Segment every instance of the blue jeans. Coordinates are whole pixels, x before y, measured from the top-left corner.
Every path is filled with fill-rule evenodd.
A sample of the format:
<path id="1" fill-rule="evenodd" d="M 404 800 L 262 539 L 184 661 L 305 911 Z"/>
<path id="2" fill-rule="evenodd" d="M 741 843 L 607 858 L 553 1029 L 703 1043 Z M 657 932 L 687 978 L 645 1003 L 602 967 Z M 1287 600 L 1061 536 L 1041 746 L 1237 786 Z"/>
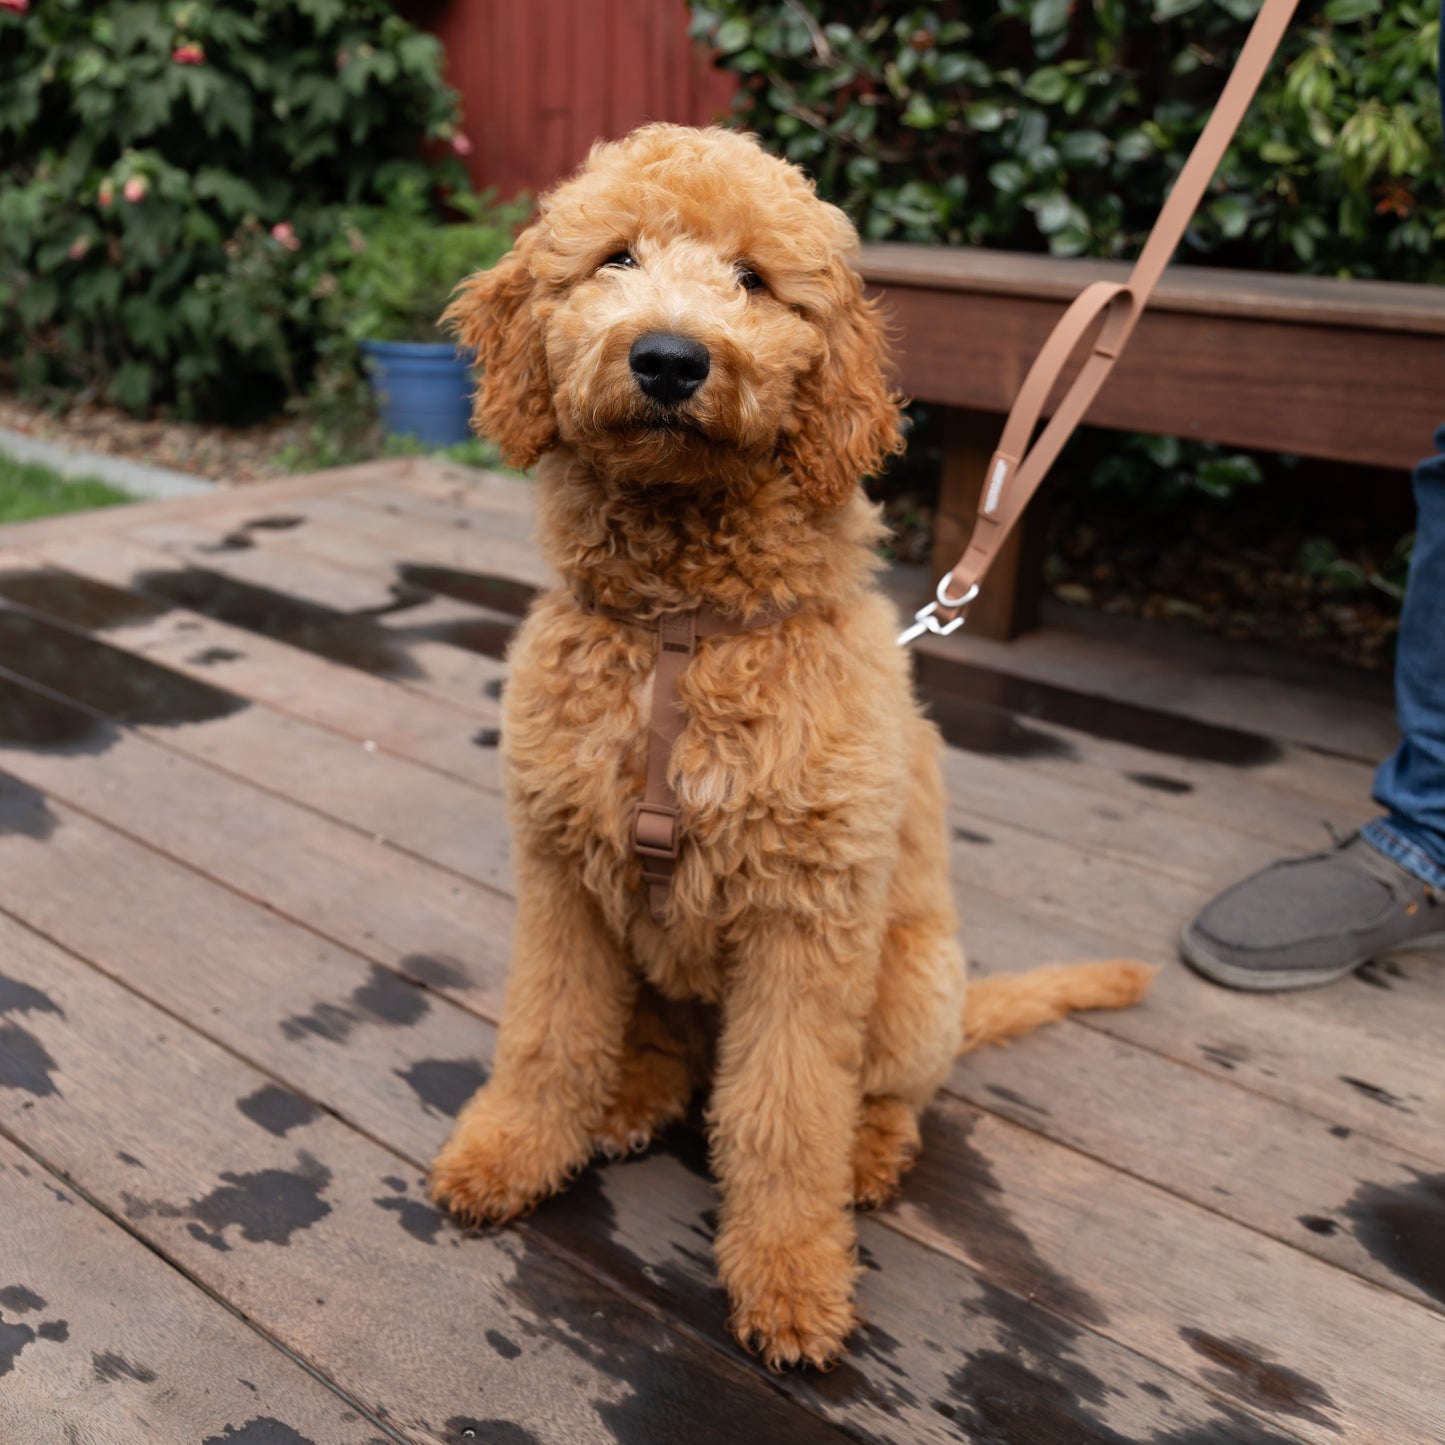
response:
<path id="1" fill-rule="evenodd" d="M 1435 435 L 1436 455 L 1418 464 L 1413 476 L 1418 515 L 1416 534 L 1398 640 L 1396 668 L 1397 713 L 1403 739 L 1393 756 L 1379 766 L 1373 796 L 1389 813 L 1366 826 L 1363 834 L 1377 848 L 1430 885 L 1445 890 L 1445 429 L 1443 425 Z M 1441 0 L 1441 103 L 1445 109 L 1445 0 Z"/>
<path id="2" fill-rule="evenodd" d="M 1397 714 L 1403 738 L 1396 752 L 1378 768 L 1373 796 L 1389 813 L 1364 829 L 1368 841 L 1427 883 L 1445 890 L 1445 429 L 1442 425 L 1435 438 L 1437 454 L 1417 466 L 1413 480 L 1419 518 L 1399 632 L 1396 667 Z"/>

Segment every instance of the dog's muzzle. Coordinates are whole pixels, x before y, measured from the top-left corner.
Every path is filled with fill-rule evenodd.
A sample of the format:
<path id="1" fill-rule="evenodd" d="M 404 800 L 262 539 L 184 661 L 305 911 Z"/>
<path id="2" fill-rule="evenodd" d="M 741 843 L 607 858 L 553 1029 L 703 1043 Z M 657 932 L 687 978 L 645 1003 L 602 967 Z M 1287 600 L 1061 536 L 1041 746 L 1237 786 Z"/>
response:
<path id="1" fill-rule="evenodd" d="M 673 333 L 649 332 L 638 338 L 629 351 L 629 366 L 640 388 L 647 396 L 666 406 L 675 405 L 690 398 L 707 378 L 710 370 L 710 359 L 707 349 L 695 339 Z"/>

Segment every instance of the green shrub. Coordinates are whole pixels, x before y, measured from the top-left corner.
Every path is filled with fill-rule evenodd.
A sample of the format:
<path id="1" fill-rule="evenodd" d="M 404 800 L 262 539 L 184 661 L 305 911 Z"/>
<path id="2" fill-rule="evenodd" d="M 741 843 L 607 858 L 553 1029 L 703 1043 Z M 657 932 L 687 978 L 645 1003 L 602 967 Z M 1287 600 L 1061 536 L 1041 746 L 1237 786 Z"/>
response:
<path id="1" fill-rule="evenodd" d="M 1156 0 L 1152 7 L 1113 0 L 969 0 L 906 7 L 868 0 L 701 0 L 693 5 L 693 29 L 743 81 L 735 119 L 816 175 L 822 193 L 852 214 L 866 238 L 981 245 L 1062 255 L 1133 256 L 1213 104 L 1260 0 Z M 1185 243 L 1183 258 L 1246 266 L 1415 280 L 1445 279 L 1431 248 L 1445 233 L 1445 204 L 1436 85 L 1438 14 L 1432 0 L 1328 0 L 1302 10 Z"/>
<path id="2" fill-rule="evenodd" d="M 305 385 L 321 333 L 327 259 L 352 207 L 379 206 L 467 183 L 456 157 L 430 158 L 458 139 L 456 96 L 441 83 L 441 47 L 376 0 L 39 0 L 27 7 L 0 7 L 0 360 L 24 387 L 101 395 L 133 410 L 172 400 L 187 414 L 230 416 L 262 414 Z"/>

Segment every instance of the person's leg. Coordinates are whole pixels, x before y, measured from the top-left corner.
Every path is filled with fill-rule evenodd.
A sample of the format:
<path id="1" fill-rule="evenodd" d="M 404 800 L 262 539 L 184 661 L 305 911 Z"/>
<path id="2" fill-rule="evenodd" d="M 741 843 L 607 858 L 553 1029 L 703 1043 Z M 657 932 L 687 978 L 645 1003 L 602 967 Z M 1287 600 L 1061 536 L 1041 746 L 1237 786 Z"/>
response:
<path id="1" fill-rule="evenodd" d="M 1394 755 L 1381 765 L 1375 781 L 1374 799 L 1388 810 L 1387 816 L 1366 826 L 1364 836 L 1375 847 L 1437 890 L 1445 890 L 1445 430 L 1442 426 L 1436 437 L 1437 455 L 1419 465 L 1414 476 L 1418 523 L 1398 641 L 1396 672 L 1397 711 L 1403 739 Z"/>
<path id="2" fill-rule="evenodd" d="M 1378 769 L 1373 796 L 1388 812 L 1330 851 L 1274 864 L 1218 895 L 1182 933 L 1181 951 L 1192 968 L 1217 982 L 1258 991 L 1305 987 L 1337 979 L 1371 957 L 1400 948 L 1445 946 L 1445 428 L 1435 435 L 1436 454 L 1415 468 L 1417 527 L 1397 646 L 1396 673 L 1397 710 L 1402 739 L 1395 753 Z M 1445 114 L 1445 0 L 1441 0 L 1441 103 Z"/>

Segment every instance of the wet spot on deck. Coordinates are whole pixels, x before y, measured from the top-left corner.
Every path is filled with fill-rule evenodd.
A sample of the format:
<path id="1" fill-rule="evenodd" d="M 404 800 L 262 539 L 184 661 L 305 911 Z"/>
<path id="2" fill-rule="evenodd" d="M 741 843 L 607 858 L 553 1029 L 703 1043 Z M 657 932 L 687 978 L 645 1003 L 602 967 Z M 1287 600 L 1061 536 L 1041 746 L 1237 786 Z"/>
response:
<path id="1" fill-rule="evenodd" d="M 405 679 L 420 676 L 420 669 L 382 628 L 359 616 L 200 568 L 144 571 L 132 578 L 132 585 L 141 591 L 250 632 L 256 633 L 349 667 L 379 676 Z"/>
<path id="2" fill-rule="evenodd" d="M 9 1373 L 12 1369 L 21 1352 L 37 1338 L 35 1332 L 29 1325 L 8 1323 L 0 1316 L 0 1378 Z"/>
<path id="3" fill-rule="evenodd" d="M 1000 672 L 986 667 L 923 653 L 913 654 L 918 688 L 932 711 L 936 701 L 947 696 L 961 705 L 988 708 L 1072 729 L 1097 737 L 1165 755 L 1242 767 L 1258 767 L 1282 756 L 1279 743 L 1255 734 Z"/>
<path id="4" fill-rule="evenodd" d="M 1353 1130 L 1348 1127 L 1341 1125 L 1331 1125 L 1327 1131 L 1334 1137 L 1344 1139 L 1351 1138 Z"/>
<path id="5" fill-rule="evenodd" d="M 1234 1072 L 1238 1065 L 1250 1061 L 1251 1051 L 1247 1046 L 1235 1043 L 1199 1045 L 1200 1051 L 1206 1059 L 1227 1071 Z"/>
<path id="6" fill-rule="evenodd" d="M 247 706 L 246 700 L 90 637 L 76 635 L 43 620 L 0 610 L 0 654 L 11 671 L 120 723 L 163 727 L 210 721 L 234 714 Z M 50 752 L 74 748 L 90 752 L 103 751 L 115 734 L 103 721 L 0 679 L 0 740 L 15 746 Z"/>
<path id="7" fill-rule="evenodd" d="M 1327 1237 L 1335 1235 L 1339 1227 L 1337 1221 L 1323 1216 L 1311 1215 L 1299 1216 L 1298 1222 L 1305 1228 L 1316 1235 Z"/>
<path id="8" fill-rule="evenodd" d="M 395 1176 L 386 1176 L 382 1179 L 382 1183 L 388 1188 L 397 1193 L 402 1193 L 406 1191 L 407 1186 L 405 1180 Z"/>
<path id="9" fill-rule="evenodd" d="M 147 1201 L 123 1192 L 122 1197 L 126 1217 L 135 1221 L 151 1217 L 189 1220 L 188 1231 L 194 1239 L 224 1253 L 232 1249 L 225 1232 L 234 1227 L 245 1242 L 287 1245 L 294 1233 L 308 1228 L 331 1213 L 331 1205 L 321 1197 L 333 1178 L 330 1170 L 312 1155 L 299 1150 L 295 1170 L 269 1169 L 243 1174 L 221 1173 L 222 1184 L 201 1198 L 180 1207 L 165 1201 Z"/>
<path id="10" fill-rule="evenodd" d="M 991 837 L 960 826 L 953 826 L 952 835 L 956 840 L 977 845 L 988 845 L 994 841 Z"/>
<path id="11" fill-rule="evenodd" d="M 140 1159 L 124 1151 L 116 1151 L 116 1158 L 121 1162 L 132 1167 L 144 1169 L 146 1167 Z"/>
<path id="12" fill-rule="evenodd" d="M 238 1427 L 226 1424 L 221 1433 L 207 1437 L 200 1445 L 316 1445 L 316 1442 L 275 1417 L 255 1417 Z"/>
<path id="13" fill-rule="evenodd" d="M 1350 1076 L 1339 1076 L 1340 1080 L 1375 1103 L 1409 1114 L 1415 1114 L 1414 1110 L 1408 1107 L 1405 1100 L 1382 1087 Z"/>
<path id="14" fill-rule="evenodd" d="M 305 1126 L 318 1117 L 318 1111 L 313 1104 L 291 1091 L 274 1084 L 268 1084 L 236 1102 L 238 1110 L 255 1124 L 277 1137 L 284 1137 L 291 1129 Z"/>
<path id="15" fill-rule="evenodd" d="M 1150 772 L 1126 772 L 1124 775 L 1127 780 L 1148 789 L 1174 796 L 1188 795 L 1195 790 L 1194 784 L 1181 779 Z"/>
<path id="16" fill-rule="evenodd" d="M 1028 1099 L 1010 1088 L 1000 1085 L 985 1085 L 987 1092 L 1006 1102 L 1042 1116 L 1048 1116 L 1050 1112 L 1047 1108 Z"/>
<path id="17" fill-rule="evenodd" d="M 489 1071 L 476 1059 L 451 1060 L 427 1059 L 416 1062 L 406 1069 L 394 1071 L 414 1092 L 426 1108 L 449 1118 L 455 1118 L 472 1094 L 486 1082 Z"/>
<path id="18" fill-rule="evenodd" d="M 64 1319 L 43 1323 L 38 1326 L 36 1333 L 38 1339 L 56 1343 L 65 1343 L 69 1337 L 68 1321 Z"/>
<path id="19" fill-rule="evenodd" d="M 479 729 L 473 736 L 472 741 L 476 746 L 484 748 L 494 748 L 499 745 L 501 736 L 499 729 L 494 727 L 487 727 Z"/>
<path id="20" fill-rule="evenodd" d="M 469 981 L 465 967 L 459 960 L 447 955 L 413 953 L 403 956 L 399 963 L 400 971 L 408 977 L 435 988 L 465 988 Z"/>
<path id="21" fill-rule="evenodd" d="M 456 1415 L 445 1422 L 445 1445 L 486 1445 L 542 1445 L 537 1436 L 516 1422 L 494 1418 L 479 1420 Z"/>
<path id="22" fill-rule="evenodd" d="M 52 1014 L 64 1018 L 64 1010 L 40 989 L 0 974 L 0 1015 L 42 1013 Z"/>
<path id="23" fill-rule="evenodd" d="M 970 1139 L 978 1117 L 956 1118 L 930 1110 L 922 1120 L 923 1145 L 919 1162 L 910 1176 L 909 1197 L 946 1235 L 966 1238 L 981 1268 L 1003 1284 L 1087 1324 L 1100 1325 L 1108 1319 L 1097 1301 L 1043 1258 L 1013 1218 L 990 1162 Z"/>
<path id="24" fill-rule="evenodd" d="M 1441 1304 L 1445 1304 L 1445 1174 L 1426 1175 L 1413 1170 L 1414 1180 L 1401 1184 L 1362 1184 L 1343 1210 L 1359 1242 L 1376 1261 Z"/>
<path id="25" fill-rule="evenodd" d="M 505 689 L 505 679 L 497 678 L 489 681 L 484 685 L 483 690 L 484 696 L 499 702 Z"/>
<path id="26" fill-rule="evenodd" d="M 488 1329 L 485 1333 L 485 1338 L 497 1354 L 504 1359 L 511 1360 L 520 1356 L 522 1352 L 521 1348 L 511 1340 L 500 1332 L 494 1329 Z"/>
<path id="27" fill-rule="evenodd" d="M 90 632 L 153 620 L 171 609 L 165 603 L 53 568 L 0 570 L 0 597 L 85 631 Z"/>
<path id="28" fill-rule="evenodd" d="M 247 520 L 243 525 L 245 530 L 281 531 L 294 529 L 305 524 L 307 520 L 306 516 L 290 514 L 276 514 L 263 516 Z"/>
<path id="29" fill-rule="evenodd" d="M 144 1384 L 153 1383 L 157 1378 L 156 1373 L 145 1366 L 133 1363 L 117 1352 L 92 1353 L 93 1372 L 97 1380 L 112 1381 L 127 1379 Z"/>
<path id="30" fill-rule="evenodd" d="M 1266 1352 L 1248 1341 L 1222 1339 L 1188 1326 L 1179 1331 L 1180 1336 L 1195 1352 L 1214 1366 L 1201 1372 L 1204 1379 L 1238 1398 L 1249 1407 L 1311 1421 L 1339 1434 L 1339 1428 L 1325 1411 L 1337 1408 L 1328 1393 L 1317 1383 L 1271 1359 Z"/>
<path id="31" fill-rule="evenodd" d="M 439 642 L 499 661 L 504 659 L 515 632 L 515 624 L 483 618 L 459 618 L 397 629 L 397 635 L 407 640 Z"/>
<path id="32" fill-rule="evenodd" d="M 397 565 L 397 575 L 404 584 L 476 606 L 518 617 L 524 616 L 537 595 L 537 589 L 525 583 L 499 575 L 477 573 L 449 567 L 427 564 L 402 562 Z"/>
<path id="33" fill-rule="evenodd" d="M 14 1314 L 23 1314 L 44 1309 L 47 1303 L 44 1299 L 24 1285 L 18 1284 L 0 1288 L 0 1307 Z"/>
<path id="34" fill-rule="evenodd" d="M 917 689 L 929 716 L 937 725 L 946 743 L 950 746 L 985 755 L 1021 759 L 1041 757 L 1075 759 L 1077 750 L 1064 738 L 1028 725 L 1008 713 L 975 705 L 943 693 L 931 692 L 921 686 Z"/>
<path id="35" fill-rule="evenodd" d="M 421 1201 L 393 1196 L 383 1196 L 373 1200 L 374 1204 L 386 1211 L 396 1214 L 399 1222 L 408 1235 L 426 1244 L 435 1244 L 437 1234 L 445 1222 L 445 1216 L 428 1204 Z"/>
<path id="36" fill-rule="evenodd" d="M 26 1092 L 36 1098 L 59 1095 L 59 1090 L 51 1077 L 60 1066 L 40 1041 L 23 1026 L 12 1023 L 0 1024 L 0 1087 Z"/>
<path id="37" fill-rule="evenodd" d="M 225 535 L 215 543 L 199 545 L 196 550 L 203 553 L 213 554 L 249 550 L 255 547 L 255 541 L 244 531 L 237 530 Z"/>
<path id="38" fill-rule="evenodd" d="M 22 836 L 37 842 L 46 842 L 60 824 L 60 819 L 51 809 L 44 795 L 29 785 L 7 774 L 0 773 L 0 835 Z"/>
<path id="39" fill-rule="evenodd" d="M 373 963 L 366 982 L 354 989 L 346 1002 L 317 1001 L 307 1013 L 288 1017 L 281 1022 L 280 1030 L 287 1039 L 296 1041 L 312 1036 L 343 1044 L 358 1024 L 371 1022 L 400 1027 L 412 1026 L 430 1011 L 431 1004 L 424 991 L 416 985 Z"/>
<path id="40" fill-rule="evenodd" d="M 222 646 L 214 646 L 203 650 L 187 659 L 190 665 L 206 667 L 242 659 L 246 655 L 235 649 Z"/>

